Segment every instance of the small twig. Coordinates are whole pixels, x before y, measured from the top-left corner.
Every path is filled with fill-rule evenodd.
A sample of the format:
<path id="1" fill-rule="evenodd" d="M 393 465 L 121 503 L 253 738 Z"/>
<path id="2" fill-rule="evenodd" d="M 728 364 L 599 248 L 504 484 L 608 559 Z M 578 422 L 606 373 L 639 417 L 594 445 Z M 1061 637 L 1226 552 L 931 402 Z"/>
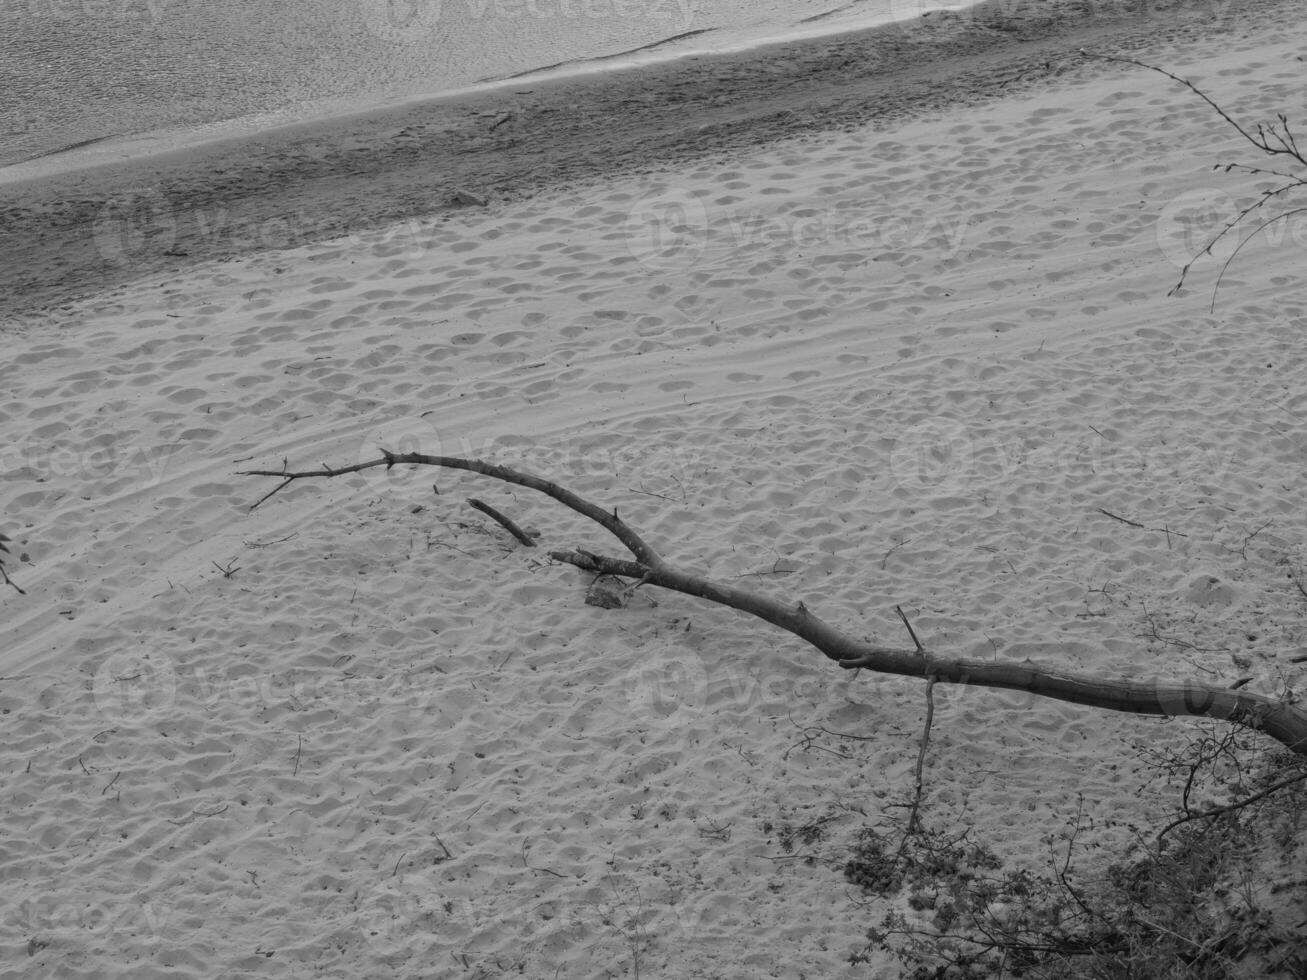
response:
<path id="1" fill-rule="evenodd" d="M 887 562 L 889 558 L 894 552 L 908 543 L 911 539 L 901 538 L 883 555 L 881 562 L 881 568 L 884 570 L 887 566 Z"/>
<path id="2" fill-rule="evenodd" d="M 298 530 L 281 538 L 261 542 L 255 541 L 243 540 L 244 546 L 256 549 L 266 548 L 274 544 L 281 543 L 290 540 L 298 535 Z"/>
<path id="3" fill-rule="evenodd" d="M 225 804 L 216 810 L 206 811 L 196 809 L 182 819 L 169 819 L 169 822 L 175 825 L 181 826 L 189 823 L 197 817 L 210 817 L 218 815 L 224 812 L 229 808 L 229 804 Z"/>
<path id="4" fill-rule="evenodd" d="M 1148 531 L 1161 532 L 1166 536 L 1169 551 L 1172 544 L 1171 540 L 1172 536 L 1187 538 L 1187 534 L 1175 530 L 1166 525 L 1160 528 L 1147 526 L 1143 524 L 1120 516 L 1099 507 L 1099 512 L 1113 519 L 1128 525 Z"/>
<path id="5" fill-rule="evenodd" d="M 1142 529 L 1146 529 L 1145 525 L 1129 519 L 1120 516 L 1110 512 L 1102 508 L 1099 508 L 1100 513 L 1128 525 Z"/>
<path id="6" fill-rule="evenodd" d="M 1240 554 L 1243 559 L 1247 561 L 1247 548 L 1251 541 L 1259 535 L 1265 529 L 1273 525 L 1273 520 L 1268 519 L 1252 531 L 1246 534 L 1244 538 L 1243 543 L 1239 549 L 1227 548 L 1226 550 L 1231 552 Z"/>
<path id="7" fill-rule="evenodd" d="M 573 877 L 547 868 L 534 866 L 529 863 L 528 856 L 528 848 L 529 838 L 523 838 L 522 842 L 521 853 L 522 859 L 525 867 L 530 870 L 549 874 L 564 879 Z"/>
<path id="8" fill-rule="evenodd" d="M 512 520 L 494 508 L 478 499 L 469 497 L 468 503 L 476 509 L 486 514 L 502 526 L 521 543 L 528 547 L 536 547 L 535 541 Z"/>
<path id="9" fill-rule="evenodd" d="M 901 619 L 910 636 L 913 641 L 918 653 L 924 653 L 924 648 L 918 638 L 909 621 L 899 605 L 895 605 L 895 610 Z M 931 682 L 933 685 L 933 678 Z"/>
<path id="10" fill-rule="evenodd" d="M 293 758 L 294 759 L 293 776 L 297 776 L 298 770 L 300 764 L 302 752 L 302 735 L 297 735 L 297 750 Z"/>
<path id="11" fill-rule="evenodd" d="M 628 491 L 636 494 L 650 496 L 678 503 L 677 499 L 665 494 L 628 487 Z"/>
<path id="12" fill-rule="evenodd" d="M 783 558 L 777 558 L 770 569 L 762 571 L 743 572 L 738 577 L 759 577 L 769 575 L 785 575 L 792 574 L 798 569 L 784 568 L 780 567 L 781 563 L 786 560 Z"/>

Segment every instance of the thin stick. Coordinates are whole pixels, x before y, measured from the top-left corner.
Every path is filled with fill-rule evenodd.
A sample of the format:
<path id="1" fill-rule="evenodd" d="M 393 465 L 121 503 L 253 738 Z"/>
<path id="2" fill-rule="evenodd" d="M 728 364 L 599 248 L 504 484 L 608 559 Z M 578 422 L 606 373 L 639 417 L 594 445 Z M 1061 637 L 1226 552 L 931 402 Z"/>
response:
<path id="1" fill-rule="evenodd" d="M 922 735 L 920 747 L 915 769 L 915 790 L 906 837 L 920 831 L 919 813 L 924 781 L 923 775 L 925 756 L 927 751 L 934 713 L 933 690 L 935 680 L 933 676 L 927 679 L 927 712 Z"/>
<path id="2" fill-rule="evenodd" d="M 494 508 L 478 499 L 469 497 L 468 503 L 473 507 L 489 516 L 503 527 L 521 543 L 528 547 L 536 547 L 535 541 L 512 520 Z"/>
<path id="3" fill-rule="evenodd" d="M 914 643 L 918 653 L 924 653 L 925 649 L 918 638 L 909 621 L 899 605 L 895 605 L 895 610 L 901 619 Z"/>
<path id="4" fill-rule="evenodd" d="M 1113 519 L 1134 527 L 1145 529 L 1145 525 L 1112 513 L 1100 507 L 1099 512 Z"/>

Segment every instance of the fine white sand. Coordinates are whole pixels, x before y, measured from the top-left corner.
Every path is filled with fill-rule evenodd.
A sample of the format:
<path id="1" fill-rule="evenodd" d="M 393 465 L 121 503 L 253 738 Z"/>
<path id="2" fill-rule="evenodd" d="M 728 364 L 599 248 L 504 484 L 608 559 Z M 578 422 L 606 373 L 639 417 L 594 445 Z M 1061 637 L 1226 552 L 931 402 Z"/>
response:
<path id="1" fill-rule="evenodd" d="M 1178 267 L 1259 184 L 1211 165 L 1258 158 L 1199 101 L 1157 74 L 1111 65 L 999 103 L 756 147 L 660 173 L 559 188 L 531 198 L 144 280 L 7 326 L 0 378 L 0 507 L 25 595 L 0 592 L 5 638 L 0 660 L 1 977 L 614 977 L 894 976 L 847 962 L 886 905 L 858 909 L 840 871 L 858 829 L 901 821 L 925 710 L 922 683 L 843 672 L 790 636 L 688 597 L 642 591 L 620 611 L 584 604 L 586 576 L 522 547 L 465 503 L 477 495 L 541 532 L 544 546 L 620 547 L 544 497 L 450 471 L 381 472 L 296 485 L 249 510 L 277 482 L 237 476 L 245 468 L 358 462 L 387 448 L 485 457 L 545 474 L 620 512 L 670 558 L 724 581 L 796 599 L 851 631 L 906 646 L 896 603 L 931 648 L 1116 675 L 1249 682 L 1267 694 L 1302 687 L 1307 605 L 1287 574 L 1307 562 L 1303 523 L 1307 352 L 1302 223 L 1289 222 L 1240 253 L 1209 310 L 1219 260 L 1202 260 L 1173 297 Z M 1037 867 L 1085 801 L 1085 860 L 1118 858 L 1176 800 L 1136 748 L 1182 744 L 1201 724 L 1136 718 L 980 690 L 939 688 L 926 774 L 925 819 Z M 1307 34 L 1298 24 L 1252 23 L 1150 52 L 1251 122 L 1300 107 Z"/>

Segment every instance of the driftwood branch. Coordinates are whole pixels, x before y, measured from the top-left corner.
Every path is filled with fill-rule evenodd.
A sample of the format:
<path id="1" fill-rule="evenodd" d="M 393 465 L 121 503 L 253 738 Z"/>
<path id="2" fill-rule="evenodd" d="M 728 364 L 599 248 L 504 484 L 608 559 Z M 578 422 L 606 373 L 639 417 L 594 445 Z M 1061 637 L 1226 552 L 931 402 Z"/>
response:
<path id="1" fill-rule="evenodd" d="M 852 636 L 814 615 L 802 601 L 791 603 L 712 580 L 671 565 L 621 518 L 548 479 L 480 460 L 411 453 L 394 453 L 384 449 L 380 458 L 347 466 L 294 471 L 288 469 L 247 471 L 241 475 L 279 477 L 283 482 L 258 501 L 256 506 L 297 480 L 334 477 L 374 468 L 413 464 L 460 469 L 539 491 L 607 529 L 634 555 L 634 560 L 605 556 L 579 549 L 550 552 L 551 558 L 588 571 L 625 577 L 737 609 L 796 635 L 845 669 L 865 668 L 876 672 L 929 679 L 933 683 L 969 684 L 981 687 L 1026 691 L 1032 695 L 1116 711 L 1167 717 L 1182 716 L 1212 717 L 1261 731 L 1299 754 L 1307 755 L 1307 712 L 1285 701 L 1241 689 L 1221 688 L 1191 680 L 1171 682 L 1106 678 L 1060 671 L 1031 662 L 984 661 L 942 655 L 925 648 L 906 649 L 877 645 Z"/>

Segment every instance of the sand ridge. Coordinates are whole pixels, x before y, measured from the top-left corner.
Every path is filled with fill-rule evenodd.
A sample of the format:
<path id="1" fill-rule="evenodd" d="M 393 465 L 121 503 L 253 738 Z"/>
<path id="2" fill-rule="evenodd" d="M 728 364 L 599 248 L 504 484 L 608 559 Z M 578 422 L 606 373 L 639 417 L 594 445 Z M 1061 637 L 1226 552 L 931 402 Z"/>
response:
<path id="1" fill-rule="evenodd" d="M 618 179 L 148 279 L 16 324 L 0 379 L 7 452 L 0 502 L 27 597 L 5 594 L 0 706 L 9 735 L 0 751 L 7 953 L 0 976 L 622 976 L 730 977 L 853 976 L 869 913 L 852 907 L 839 868 L 859 827 L 883 824 L 908 791 L 924 706 L 919 683 L 843 674 L 802 645 L 739 616 L 676 596 L 641 593 L 620 612 L 584 605 L 585 575 L 543 563 L 463 503 L 481 495 L 557 545 L 617 546 L 541 497 L 436 470 L 380 472 L 290 489 L 249 511 L 271 482 L 238 477 L 243 468 L 371 458 L 377 446 L 483 455 L 548 474 L 613 507 L 673 558 L 719 578 L 798 598 L 843 627 L 899 640 L 898 603 L 933 647 L 1133 676 L 1249 677 L 1258 691 L 1300 686 L 1307 610 L 1285 572 L 1303 564 L 1303 269 L 1292 236 L 1250 249 L 1208 312 L 1212 263 L 1175 299 L 1165 295 L 1194 239 L 1180 219 L 1211 194 L 1235 193 L 1209 166 L 1239 148 L 1210 117 L 1151 76 L 1121 73 L 918 122 L 803 137 L 657 174 Z M 1178 745 L 1193 728 L 980 691 L 939 689 L 926 790 L 931 818 L 968 827 L 1011 861 L 1038 858 L 1085 801 L 1095 821 L 1088 852 L 1118 856 L 1175 794 L 1137 766 L 1135 744 Z M 1262 119 L 1292 102 L 1304 39 L 1277 28 L 1157 52 Z M 811 841 L 786 832 L 818 822 Z"/>

